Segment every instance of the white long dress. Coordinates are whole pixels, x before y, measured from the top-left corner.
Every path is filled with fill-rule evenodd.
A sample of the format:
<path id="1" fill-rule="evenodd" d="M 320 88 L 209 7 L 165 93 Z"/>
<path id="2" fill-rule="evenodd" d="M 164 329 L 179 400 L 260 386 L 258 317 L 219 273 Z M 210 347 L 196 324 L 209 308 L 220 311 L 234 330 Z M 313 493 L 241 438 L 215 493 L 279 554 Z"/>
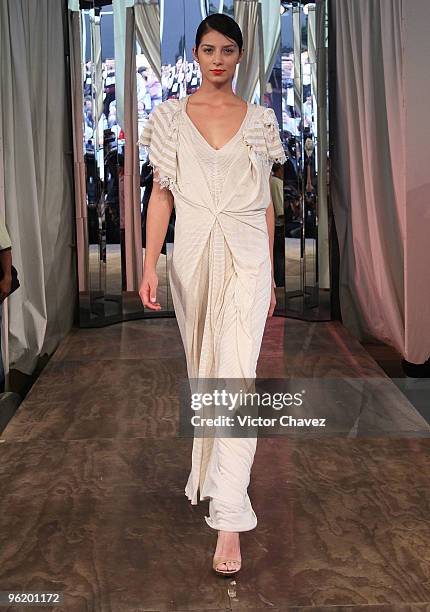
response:
<path id="1" fill-rule="evenodd" d="M 255 379 L 257 362 L 271 298 L 271 266 L 267 225 L 265 213 L 270 201 L 269 177 L 272 162 L 286 160 L 279 134 L 278 122 L 272 109 L 248 103 L 247 112 L 239 131 L 220 149 L 214 149 L 197 129 L 186 112 L 188 96 L 179 100 L 169 100 L 156 107 L 140 137 L 139 144 L 147 147 L 150 164 L 159 171 L 160 186 L 169 188 L 173 192 L 176 214 L 174 247 L 169 278 L 175 312 L 186 355 L 189 379 L 210 378 Z M 253 529 L 258 523 L 247 492 L 257 441 L 255 437 L 244 438 L 194 437 L 191 468 L 184 492 L 192 504 L 197 504 L 197 494 L 200 489 L 200 500 L 209 499 L 209 516 L 205 517 L 207 524 L 216 530 L 245 531 Z"/>

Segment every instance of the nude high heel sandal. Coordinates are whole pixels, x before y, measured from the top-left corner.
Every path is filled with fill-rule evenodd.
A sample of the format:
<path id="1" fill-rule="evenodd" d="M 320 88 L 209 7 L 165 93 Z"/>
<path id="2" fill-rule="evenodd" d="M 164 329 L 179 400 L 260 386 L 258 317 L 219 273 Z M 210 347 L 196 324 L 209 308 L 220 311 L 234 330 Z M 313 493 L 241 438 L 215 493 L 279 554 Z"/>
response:
<path id="1" fill-rule="evenodd" d="M 237 573 L 241 568 L 241 561 L 236 559 L 229 559 L 221 557 L 214 557 L 213 562 L 213 569 L 217 574 L 225 576 L 229 576 Z M 228 570 L 228 569 L 224 570 L 218 569 L 217 566 L 223 563 L 228 563 L 226 562 L 231 562 L 236 564 L 236 568 Z"/>

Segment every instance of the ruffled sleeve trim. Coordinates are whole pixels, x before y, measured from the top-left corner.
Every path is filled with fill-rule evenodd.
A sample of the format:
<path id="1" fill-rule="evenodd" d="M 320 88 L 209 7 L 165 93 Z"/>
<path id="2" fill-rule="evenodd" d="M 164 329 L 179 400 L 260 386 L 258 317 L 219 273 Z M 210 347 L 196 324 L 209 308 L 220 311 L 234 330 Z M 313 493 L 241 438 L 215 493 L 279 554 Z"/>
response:
<path id="1" fill-rule="evenodd" d="M 244 138 L 245 142 L 254 153 L 256 158 L 271 166 L 275 162 L 283 164 L 287 160 L 279 133 L 279 125 L 273 109 L 260 106 L 258 106 L 259 111 L 255 120 L 251 122 L 244 132 Z"/>
<path id="2" fill-rule="evenodd" d="M 176 175 L 177 161 L 176 155 L 177 147 L 178 121 L 180 109 L 178 100 L 173 99 L 166 101 L 155 107 L 139 137 L 137 144 L 145 149 L 148 156 L 148 161 L 152 168 L 157 171 L 158 176 L 154 176 L 154 180 L 159 183 L 160 188 L 167 188 L 174 192 L 176 188 L 177 173 Z"/>
<path id="3" fill-rule="evenodd" d="M 275 113 L 272 108 L 265 108 L 263 112 L 263 118 L 264 132 L 269 160 L 272 162 L 280 163 L 282 164 L 286 162 L 287 158 L 285 154 L 279 132 L 279 124 Z"/>

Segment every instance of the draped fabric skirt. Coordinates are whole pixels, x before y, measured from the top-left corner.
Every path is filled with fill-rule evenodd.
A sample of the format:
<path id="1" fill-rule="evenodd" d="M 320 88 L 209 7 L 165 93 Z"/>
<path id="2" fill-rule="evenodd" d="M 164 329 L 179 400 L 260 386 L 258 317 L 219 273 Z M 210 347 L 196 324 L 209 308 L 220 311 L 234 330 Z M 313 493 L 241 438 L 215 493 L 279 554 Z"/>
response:
<path id="1" fill-rule="evenodd" d="M 266 272 L 266 283 L 263 275 L 260 290 L 252 295 L 253 308 L 244 319 L 240 307 L 246 302 L 243 298 L 244 287 L 234 268 L 232 255 L 225 240 L 220 225 L 215 221 L 205 252 L 200 270 L 198 292 L 200 296 L 198 314 L 195 320 L 194 341 L 190 355 L 194 357 L 194 363 L 197 367 L 198 378 L 217 379 L 225 381 L 226 392 L 252 391 L 256 372 L 256 366 L 270 300 L 270 266 Z M 209 437 L 195 437 L 193 441 L 192 465 L 185 492 L 191 503 L 197 503 L 197 489 L 200 489 L 200 500 L 209 499 L 209 516 L 205 516 L 206 523 L 214 529 L 239 532 L 254 529 L 257 524 L 257 518 L 247 491 L 258 438 L 247 433 L 247 437 L 220 437 L 212 427 Z M 244 335 L 252 330 L 252 337 Z M 234 416 L 234 409 L 230 414 Z"/>
<path id="2" fill-rule="evenodd" d="M 174 307 L 186 354 L 189 379 L 223 379 L 234 391 L 247 390 L 253 383 L 271 296 L 271 266 L 266 216 L 269 168 L 250 155 L 250 148 L 244 137 L 253 112 L 259 110 L 250 106 L 247 117 L 240 131 L 221 149 L 216 150 L 209 145 L 183 112 L 178 123 L 177 160 L 177 185 L 175 193 L 176 222 L 174 247 L 169 277 Z M 245 531 L 255 528 L 257 520 L 247 491 L 257 443 L 256 436 L 243 429 L 244 437 L 230 437 L 224 431 L 221 437 L 212 428 L 211 435 L 194 436 L 191 469 L 184 492 L 192 504 L 198 504 L 198 490 L 201 500 L 209 499 L 209 516 L 205 517 L 207 524 L 216 530 Z"/>

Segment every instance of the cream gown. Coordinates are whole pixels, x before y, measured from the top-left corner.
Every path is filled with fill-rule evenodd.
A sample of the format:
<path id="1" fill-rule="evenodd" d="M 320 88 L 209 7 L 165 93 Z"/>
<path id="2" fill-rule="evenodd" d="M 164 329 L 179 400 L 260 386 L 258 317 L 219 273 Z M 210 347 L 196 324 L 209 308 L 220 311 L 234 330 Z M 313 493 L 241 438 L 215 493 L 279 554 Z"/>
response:
<path id="1" fill-rule="evenodd" d="M 219 150 L 214 149 L 199 132 L 186 112 L 188 97 L 168 100 L 154 109 L 139 139 L 139 144 L 146 147 L 151 165 L 159 171 L 160 186 L 169 188 L 173 194 L 176 213 L 175 236 L 169 279 L 176 316 L 186 355 L 189 379 L 211 378 L 252 379 L 256 377 L 256 366 L 271 298 L 271 267 L 267 226 L 265 213 L 270 201 L 269 172 L 273 162 L 286 160 L 279 134 L 278 122 L 272 109 L 248 103 L 246 115 L 237 133 Z M 197 504 L 200 489 L 200 500 L 209 499 L 209 516 L 205 517 L 207 524 L 216 530 L 247 531 L 256 527 L 257 519 L 247 492 L 257 441 L 256 437 L 240 438 L 198 437 L 194 436 L 191 469 L 184 492 L 192 504 Z"/>

